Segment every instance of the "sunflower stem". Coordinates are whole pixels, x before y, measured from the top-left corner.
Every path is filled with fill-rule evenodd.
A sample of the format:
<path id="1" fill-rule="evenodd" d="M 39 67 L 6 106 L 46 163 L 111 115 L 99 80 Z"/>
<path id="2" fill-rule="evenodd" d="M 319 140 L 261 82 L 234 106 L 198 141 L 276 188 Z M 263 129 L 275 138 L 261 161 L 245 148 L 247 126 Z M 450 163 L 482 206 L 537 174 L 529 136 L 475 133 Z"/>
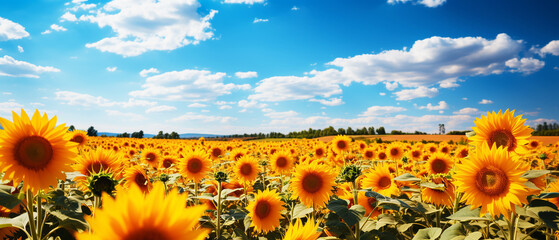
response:
<path id="1" fill-rule="evenodd" d="M 356 181 L 355 179 L 352 183 L 353 191 L 354 206 L 358 204 L 358 191 Z M 360 238 L 360 232 L 361 232 L 359 223 L 356 224 L 356 228 L 355 235 L 357 240 L 361 239 Z"/>
<path id="2" fill-rule="evenodd" d="M 519 217 L 513 210 L 511 213 L 511 218 L 509 228 L 509 240 L 516 240 L 517 230 L 518 227 Z"/>
<path id="3" fill-rule="evenodd" d="M 222 184 L 219 180 L 218 183 L 218 199 L 217 206 L 216 229 L 216 239 L 219 239 L 221 235 L 220 228 L 220 224 L 221 206 L 221 196 L 222 188 L 221 184 Z"/>
<path id="4" fill-rule="evenodd" d="M 30 230 L 31 232 L 31 236 L 33 240 L 38 240 L 37 235 L 35 223 L 35 220 L 33 214 L 33 209 L 34 211 L 33 204 L 33 200 L 34 196 L 31 191 L 32 190 L 28 189 L 26 199 L 27 197 L 27 205 L 28 211 L 27 211 L 29 219 Z"/>
<path id="5" fill-rule="evenodd" d="M 199 203 L 199 199 L 197 199 L 198 193 L 198 185 L 196 181 L 194 181 L 194 201 L 195 205 L 198 205 Z"/>
<path id="6" fill-rule="evenodd" d="M 41 191 L 39 191 L 39 192 L 37 195 L 37 211 L 38 215 L 37 220 L 37 226 L 36 224 L 37 230 L 37 237 L 40 239 L 42 235 L 43 223 L 43 214 L 41 194 Z"/>

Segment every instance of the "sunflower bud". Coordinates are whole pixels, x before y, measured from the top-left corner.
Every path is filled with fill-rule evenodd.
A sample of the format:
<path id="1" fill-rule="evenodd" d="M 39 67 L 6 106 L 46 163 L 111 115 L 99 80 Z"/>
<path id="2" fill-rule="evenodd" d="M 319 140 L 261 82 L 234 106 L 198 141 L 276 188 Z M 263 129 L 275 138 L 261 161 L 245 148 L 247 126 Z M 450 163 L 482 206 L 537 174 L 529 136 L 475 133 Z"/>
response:
<path id="1" fill-rule="evenodd" d="M 361 174 L 361 170 L 358 166 L 354 165 L 349 165 L 345 167 L 344 168 L 341 173 L 342 179 L 347 182 L 354 182 Z"/>
<path id="2" fill-rule="evenodd" d="M 219 182 L 226 182 L 228 178 L 228 176 L 225 172 L 219 171 L 218 173 L 217 171 L 214 175 L 215 180 Z"/>
<path id="3" fill-rule="evenodd" d="M 168 181 L 169 181 L 170 178 L 168 174 L 164 174 L 164 173 L 159 176 L 160 181 L 164 182 L 164 183 Z"/>
<path id="4" fill-rule="evenodd" d="M 538 156 L 541 160 L 546 160 L 548 158 L 546 154 L 544 153 L 543 153 Z"/>
<path id="5" fill-rule="evenodd" d="M 96 196 L 101 197 L 101 196 L 103 192 L 107 193 L 111 196 L 113 196 L 113 192 L 114 192 L 117 185 L 118 185 L 118 181 L 114 178 L 112 173 L 102 172 L 98 173 L 95 173 L 88 177 L 88 189 Z"/>

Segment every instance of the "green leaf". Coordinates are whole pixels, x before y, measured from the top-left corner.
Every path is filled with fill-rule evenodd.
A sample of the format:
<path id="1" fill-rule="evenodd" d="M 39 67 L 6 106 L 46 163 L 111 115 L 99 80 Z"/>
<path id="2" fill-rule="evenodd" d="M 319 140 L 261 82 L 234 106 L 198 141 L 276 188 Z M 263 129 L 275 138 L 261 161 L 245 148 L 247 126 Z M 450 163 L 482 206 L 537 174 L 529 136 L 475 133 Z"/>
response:
<path id="1" fill-rule="evenodd" d="M 537 187 L 534 183 L 530 181 L 527 181 L 523 183 L 524 186 L 529 189 L 536 190 L 541 190 L 541 189 Z"/>
<path id="2" fill-rule="evenodd" d="M 386 214 L 383 214 L 378 216 L 378 220 L 376 224 L 376 228 L 377 230 L 384 226 L 389 225 L 395 225 L 399 223 L 395 220 L 394 216 Z"/>
<path id="3" fill-rule="evenodd" d="M 394 178 L 394 180 L 398 181 L 407 182 L 416 182 L 421 181 L 421 179 L 416 177 L 413 175 L 409 173 L 406 173 L 404 174 Z"/>
<path id="4" fill-rule="evenodd" d="M 402 224 L 397 226 L 397 230 L 402 233 L 406 231 L 412 226 L 413 226 L 414 223 L 405 223 L 407 224 Z"/>
<path id="5" fill-rule="evenodd" d="M 482 233 L 480 232 L 472 232 L 468 234 L 464 240 L 480 240 L 478 239 L 482 238 Z"/>
<path id="6" fill-rule="evenodd" d="M 71 229 L 83 230 L 87 230 L 88 229 L 88 225 L 84 218 L 83 219 L 83 214 L 77 212 L 65 210 L 56 210 L 58 211 L 54 211 L 48 212 L 52 215 L 57 218 L 60 226 L 67 227 Z"/>
<path id="7" fill-rule="evenodd" d="M 228 210 L 228 211 L 221 214 L 222 219 L 226 220 L 227 221 L 231 220 L 234 221 L 241 219 L 243 219 L 246 217 L 247 213 L 239 209 L 230 209 L 232 210 Z"/>
<path id="8" fill-rule="evenodd" d="M 9 209 L 12 209 L 21 203 L 23 203 L 17 197 L 7 192 L 1 191 L 0 192 L 0 205 Z"/>
<path id="9" fill-rule="evenodd" d="M 295 206 L 293 210 L 293 215 L 291 219 L 294 219 L 306 217 L 306 215 L 312 212 L 314 210 L 311 208 L 307 208 L 304 204 L 300 203 L 296 205 Z"/>
<path id="10" fill-rule="evenodd" d="M 547 193 L 543 193 L 536 197 L 539 198 L 545 199 L 548 198 L 552 198 L 559 197 L 559 193 L 557 192 L 551 192 Z"/>
<path id="11" fill-rule="evenodd" d="M 466 206 L 455 213 L 448 217 L 446 218 L 453 220 L 463 221 L 480 220 L 488 220 L 487 218 L 483 217 L 481 217 L 480 212 L 480 208 L 471 209 L 471 207 L 470 206 Z"/>
<path id="12" fill-rule="evenodd" d="M 420 184 L 421 187 L 429 188 L 435 190 L 444 191 L 445 189 L 445 185 L 441 183 L 442 184 L 438 184 L 431 182 L 425 182 Z"/>
<path id="13" fill-rule="evenodd" d="M 540 177 L 547 174 L 551 173 L 551 171 L 547 170 L 530 170 L 521 175 L 522 178 L 531 179 Z"/>
<path id="14" fill-rule="evenodd" d="M 348 209 L 348 203 L 346 200 L 338 199 L 333 199 L 327 204 L 327 208 L 335 213 L 341 218 L 342 218 L 347 225 L 351 227 L 352 226 L 359 222 L 360 218 L 359 213 L 358 211 Z"/>
<path id="15" fill-rule="evenodd" d="M 463 229 L 463 225 L 459 222 L 457 222 L 442 232 L 442 234 L 440 240 L 450 240 L 456 238 L 454 237 L 464 236 L 465 234 L 464 230 Z"/>
<path id="16" fill-rule="evenodd" d="M 441 234 L 442 233 L 442 229 L 440 228 L 426 228 L 418 231 L 412 240 L 434 240 L 438 238 Z"/>
<path id="17" fill-rule="evenodd" d="M 14 227 L 25 228 L 29 221 L 28 214 L 26 213 L 24 213 L 14 218 L 8 218 L 0 217 L 0 228 L 10 227 Z"/>

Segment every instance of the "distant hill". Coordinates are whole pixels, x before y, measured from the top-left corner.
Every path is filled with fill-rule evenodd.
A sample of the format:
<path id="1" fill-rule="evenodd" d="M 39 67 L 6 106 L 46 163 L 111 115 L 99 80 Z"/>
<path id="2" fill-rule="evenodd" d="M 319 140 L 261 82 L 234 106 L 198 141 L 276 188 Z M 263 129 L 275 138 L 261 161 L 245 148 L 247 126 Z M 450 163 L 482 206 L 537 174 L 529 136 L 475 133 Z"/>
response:
<path id="1" fill-rule="evenodd" d="M 219 137 L 223 137 L 224 135 L 205 134 L 195 133 L 185 133 L 183 134 L 179 134 L 181 138 L 197 138 L 201 137 L 208 138 Z M 98 136 L 104 135 L 108 136 L 113 137 L 121 133 L 103 132 L 98 132 Z M 151 138 L 155 136 L 155 134 L 144 134 L 144 138 Z"/>

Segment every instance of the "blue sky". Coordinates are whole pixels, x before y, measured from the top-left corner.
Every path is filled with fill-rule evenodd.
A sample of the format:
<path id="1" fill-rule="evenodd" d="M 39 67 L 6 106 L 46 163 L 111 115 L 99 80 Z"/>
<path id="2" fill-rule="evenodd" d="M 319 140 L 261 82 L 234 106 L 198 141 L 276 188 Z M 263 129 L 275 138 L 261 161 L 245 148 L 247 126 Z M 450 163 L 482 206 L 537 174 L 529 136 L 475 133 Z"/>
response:
<path id="1" fill-rule="evenodd" d="M 123 0 L 103 1 L 83 0 L 3 1 L 0 14 L 0 116 L 11 119 L 11 111 L 38 109 L 80 129 L 95 126 L 99 131 L 122 132 L 143 131 L 147 133 L 166 131 L 224 134 L 273 131 L 286 132 L 308 128 L 382 126 L 390 130 L 437 132 L 439 123 L 445 123 L 447 130 L 466 130 L 473 126 L 473 120 L 488 111 L 512 109 L 526 118 L 529 125 L 559 120 L 559 106 L 557 96 L 559 69 L 559 2 L 551 0 L 534 1 L 382 0 L 367 1 L 223 0 Z"/>

